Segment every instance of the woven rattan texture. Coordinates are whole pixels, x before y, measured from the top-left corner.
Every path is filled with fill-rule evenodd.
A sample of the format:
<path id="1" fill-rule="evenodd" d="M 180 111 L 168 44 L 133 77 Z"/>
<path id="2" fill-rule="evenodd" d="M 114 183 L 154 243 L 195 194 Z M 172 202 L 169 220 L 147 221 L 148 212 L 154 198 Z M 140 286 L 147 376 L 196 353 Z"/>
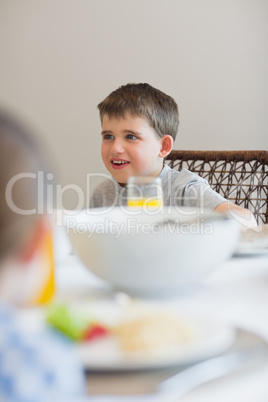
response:
<path id="1" fill-rule="evenodd" d="M 178 170 L 185 168 L 199 175 L 207 180 L 213 189 L 234 203 L 252 211 L 258 223 L 259 224 L 268 223 L 268 151 L 177 151 L 175 150 L 170 153 L 165 162 L 173 169 Z"/>

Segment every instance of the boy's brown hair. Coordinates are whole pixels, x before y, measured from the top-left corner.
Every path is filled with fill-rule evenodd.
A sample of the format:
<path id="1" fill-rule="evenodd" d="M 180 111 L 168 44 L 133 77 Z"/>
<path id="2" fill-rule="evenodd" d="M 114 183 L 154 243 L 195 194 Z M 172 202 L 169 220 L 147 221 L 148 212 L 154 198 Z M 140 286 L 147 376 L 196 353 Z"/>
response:
<path id="1" fill-rule="evenodd" d="M 124 117 L 125 113 L 129 112 L 132 116 L 145 117 L 151 126 L 160 138 L 165 135 L 170 135 L 175 140 L 178 131 L 179 119 L 178 105 L 177 104 L 172 97 L 153 87 L 146 83 L 130 83 L 120 87 L 108 95 L 98 106 L 101 122 L 105 113 L 109 118 L 114 117 Z"/>

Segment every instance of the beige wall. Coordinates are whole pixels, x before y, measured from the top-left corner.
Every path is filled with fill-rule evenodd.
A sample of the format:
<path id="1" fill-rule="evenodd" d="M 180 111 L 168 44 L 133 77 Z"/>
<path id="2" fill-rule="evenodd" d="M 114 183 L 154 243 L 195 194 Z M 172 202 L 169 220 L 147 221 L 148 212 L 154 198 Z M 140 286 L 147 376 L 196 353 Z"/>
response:
<path id="1" fill-rule="evenodd" d="M 16 111 L 35 127 L 45 139 L 55 158 L 62 184 L 74 183 L 85 190 L 87 173 L 105 172 L 99 153 L 100 143 L 100 126 L 96 105 L 112 90 L 128 82 L 148 82 L 174 97 L 179 105 L 181 118 L 180 131 L 174 148 L 191 149 L 268 149 L 268 124 L 268 2 L 264 0 L 35 0 L 0 0 L 0 103 Z M 65 207 L 75 207 L 76 196 L 70 190 L 65 196 Z"/>

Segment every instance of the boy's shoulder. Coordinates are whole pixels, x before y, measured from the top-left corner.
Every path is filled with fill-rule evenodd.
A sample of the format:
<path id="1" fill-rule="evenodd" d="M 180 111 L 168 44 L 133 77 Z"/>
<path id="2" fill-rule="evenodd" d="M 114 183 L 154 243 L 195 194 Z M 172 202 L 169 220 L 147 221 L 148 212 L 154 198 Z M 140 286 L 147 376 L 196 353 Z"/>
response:
<path id="1" fill-rule="evenodd" d="M 168 182 L 175 182 L 182 185 L 185 184 L 185 185 L 191 183 L 202 183 L 207 184 L 207 181 L 195 173 L 192 172 L 187 169 L 183 168 L 183 169 L 179 171 L 169 167 L 166 163 L 163 169 L 159 176 L 162 180 L 163 185 Z"/>

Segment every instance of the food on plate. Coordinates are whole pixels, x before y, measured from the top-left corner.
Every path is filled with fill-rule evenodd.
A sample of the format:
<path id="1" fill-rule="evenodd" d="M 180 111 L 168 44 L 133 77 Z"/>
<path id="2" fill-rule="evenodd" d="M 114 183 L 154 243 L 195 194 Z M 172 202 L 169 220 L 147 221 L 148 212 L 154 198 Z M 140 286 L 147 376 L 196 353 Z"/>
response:
<path id="1" fill-rule="evenodd" d="M 124 320 L 115 327 L 113 331 L 119 342 L 122 350 L 129 352 L 164 352 L 171 349 L 180 347 L 192 341 L 195 337 L 195 333 L 194 329 L 190 323 L 174 314 L 166 312 L 146 312 L 133 318 Z"/>
<path id="2" fill-rule="evenodd" d="M 254 228 L 245 230 L 241 232 L 239 242 L 239 248 L 255 247 L 258 248 L 267 247 L 268 249 L 268 224 L 265 224 L 257 226 Z"/>
<path id="3" fill-rule="evenodd" d="M 93 323 L 89 325 L 89 326 L 86 330 L 83 335 L 83 340 L 92 340 L 103 336 L 108 334 L 109 332 L 107 328 L 103 325 L 95 323 L 95 324 Z"/>
<path id="4" fill-rule="evenodd" d="M 121 306 L 111 303 L 98 309 L 98 303 L 70 304 L 53 304 L 48 308 L 46 321 L 51 326 L 64 334 L 72 340 L 79 343 L 83 343 L 97 339 L 107 338 L 115 342 L 118 348 L 125 353 L 146 353 L 153 354 L 170 353 L 174 349 L 182 348 L 196 339 L 196 330 L 192 322 L 181 316 L 171 310 L 157 306 L 131 300 Z"/>
<path id="5" fill-rule="evenodd" d="M 76 306 L 72 306 L 63 304 L 54 304 L 48 307 L 46 322 L 51 326 L 61 332 L 74 341 L 78 342 L 81 341 L 87 341 L 95 339 L 103 336 L 109 333 L 108 327 L 97 321 L 89 312 L 84 309 L 78 308 Z"/>

